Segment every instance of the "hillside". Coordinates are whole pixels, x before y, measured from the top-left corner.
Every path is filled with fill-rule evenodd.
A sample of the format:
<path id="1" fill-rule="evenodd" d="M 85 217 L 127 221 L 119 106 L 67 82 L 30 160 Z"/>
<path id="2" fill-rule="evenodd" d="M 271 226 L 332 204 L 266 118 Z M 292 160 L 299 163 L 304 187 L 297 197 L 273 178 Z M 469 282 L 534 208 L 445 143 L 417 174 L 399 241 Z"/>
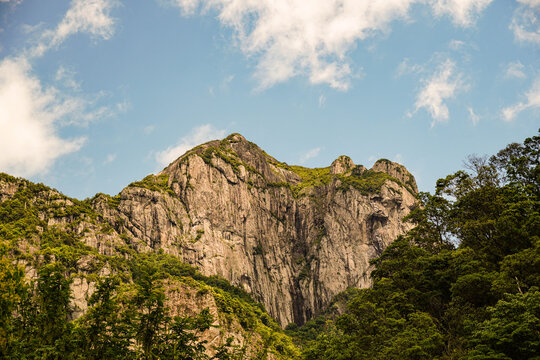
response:
<path id="1" fill-rule="evenodd" d="M 350 287 L 366 287 L 370 285 L 370 260 L 378 256 L 396 237 L 413 226 L 400 220 L 416 207 L 416 183 L 404 166 L 381 159 L 370 170 L 354 165 L 348 157 L 342 155 L 328 168 L 311 169 L 280 163 L 237 133 L 222 140 L 207 143 L 190 150 L 159 173 L 129 185 L 115 197 L 95 196 L 90 205 L 109 222 L 112 228 L 129 239 L 131 246 L 139 252 L 162 250 L 196 267 L 205 275 L 218 275 L 243 288 L 264 304 L 269 313 L 283 326 L 293 322 L 301 324 L 326 307 L 334 296 Z M 92 243 L 93 247 L 101 247 L 102 243 Z"/>
<path id="2" fill-rule="evenodd" d="M 129 185 L 116 196 L 101 194 L 82 201 L 64 196 L 55 189 L 5 174 L 0 175 L 0 228 L 2 260 L 1 268 L 4 285 L 2 325 L 7 332 L 0 334 L 4 355 L 68 353 L 85 343 L 91 353 L 100 354 L 93 343 L 103 343 L 100 351 L 110 346 L 106 335 L 113 331 L 125 332 L 124 337 L 116 341 L 117 351 L 137 356 L 161 350 L 161 356 L 184 341 L 208 355 L 280 358 L 295 358 L 300 353 L 279 327 L 294 322 L 300 325 L 325 309 L 336 295 L 350 287 L 370 286 L 370 263 L 398 236 L 413 226 L 400 220 L 416 207 L 416 186 L 413 178 L 403 166 L 381 159 L 369 171 L 343 155 L 326 168 L 312 169 L 281 163 L 238 134 L 201 145 L 186 153 L 161 172 Z M 179 329 L 191 329 L 197 336 L 189 340 L 174 332 L 170 325 L 173 319 L 184 319 Z M 49 332 L 41 343 L 31 336 L 29 329 L 38 333 Z M 148 330 L 149 314 L 158 314 L 152 331 Z M 105 326 L 99 334 L 98 319 Z M 143 327 L 150 335 L 142 337 Z"/>

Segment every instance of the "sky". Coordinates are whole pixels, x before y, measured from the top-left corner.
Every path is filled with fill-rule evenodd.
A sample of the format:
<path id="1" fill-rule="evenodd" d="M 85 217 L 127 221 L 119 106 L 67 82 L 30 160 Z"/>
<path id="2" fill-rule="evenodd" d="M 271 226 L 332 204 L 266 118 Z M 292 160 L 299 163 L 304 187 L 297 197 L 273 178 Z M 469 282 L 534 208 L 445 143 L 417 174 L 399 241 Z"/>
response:
<path id="1" fill-rule="evenodd" d="M 0 171 L 52 186 L 69 196 L 83 199 L 101 191 L 114 195 L 131 182 L 157 172 L 193 146 L 237 131 L 279 160 L 308 167 L 326 167 L 342 153 L 368 168 L 380 157 L 403 163 L 415 176 L 421 191 L 433 191 L 436 180 L 461 169 L 468 155 L 492 155 L 510 143 L 535 135 L 540 127 L 540 0 L 71 0 L 0 0 Z"/>

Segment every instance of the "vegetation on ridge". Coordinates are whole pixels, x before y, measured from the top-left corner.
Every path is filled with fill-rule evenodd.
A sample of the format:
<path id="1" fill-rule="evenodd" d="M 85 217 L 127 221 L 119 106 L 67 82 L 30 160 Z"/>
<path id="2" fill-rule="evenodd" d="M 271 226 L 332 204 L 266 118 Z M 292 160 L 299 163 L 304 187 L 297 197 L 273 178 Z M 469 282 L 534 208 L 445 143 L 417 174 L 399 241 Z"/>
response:
<path id="1" fill-rule="evenodd" d="M 139 181 L 129 184 L 128 187 L 135 187 L 144 188 L 153 191 L 163 192 L 175 197 L 175 194 L 168 184 L 169 180 L 168 174 L 164 173 L 162 174 L 154 175 L 152 174 L 147 176 L 143 179 Z"/>

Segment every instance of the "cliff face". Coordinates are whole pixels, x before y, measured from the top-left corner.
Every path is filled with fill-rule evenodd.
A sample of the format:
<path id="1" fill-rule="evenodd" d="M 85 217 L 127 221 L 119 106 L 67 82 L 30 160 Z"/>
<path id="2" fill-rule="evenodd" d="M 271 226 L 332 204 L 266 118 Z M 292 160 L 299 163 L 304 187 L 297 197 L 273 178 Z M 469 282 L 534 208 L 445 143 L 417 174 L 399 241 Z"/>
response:
<path id="1" fill-rule="evenodd" d="M 110 298 L 113 305 L 125 310 L 132 305 L 139 288 L 136 282 L 142 275 L 155 276 L 152 282 L 155 292 L 164 294 L 164 311 L 171 316 L 196 316 L 204 310 L 209 312 L 213 320 L 212 327 L 197 335 L 201 341 L 205 341 L 206 354 L 213 356 L 217 347 L 232 341 L 230 350 L 247 358 L 290 359 L 299 358 L 298 350 L 265 311 L 245 292 L 232 286 L 222 278 L 202 276 L 196 269 L 161 251 L 153 251 L 140 240 L 127 233 L 118 212 L 119 200 L 100 193 L 92 199 L 82 201 L 66 197 L 57 191 L 46 186 L 0 173 L 0 251 L 3 260 L 0 272 L 8 287 L 14 282 L 9 282 L 17 268 L 23 269 L 28 287 L 29 302 L 34 301 L 36 311 L 42 311 L 36 294 L 41 271 L 46 267 L 53 264 L 62 271 L 61 275 L 70 285 L 70 303 L 66 310 L 70 321 L 81 318 L 90 309 L 89 301 L 103 279 L 111 279 L 118 284 Z M 162 197 L 159 192 L 153 191 L 157 195 L 149 199 L 156 202 L 152 209 L 159 209 L 175 205 L 178 197 Z M 15 289 L 5 288 L 15 295 L 7 298 L 8 309 L 18 307 L 21 298 Z M 104 212 L 105 216 L 91 207 L 92 203 Z M 154 216 L 158 219 L 163 215 L 157 210 Z M 135 306 L 128 311 L 144 311 Z M 141 346 L 133 337 L 134 347 Z M 136 316 L 131 313 L 132 318 L 136 327 Z M 21 321 L 15 310 L 13 316 Z M 130 336 L 127 329 L 124 336 Z M 144 193 L 148 190 L 139 188 Z"/>
<path id="2" fill-rule="evenodd" d="M 279 162 L 237 133 L 223 140 L 206 143 L 186 153 L 158 174 L 150 176 L 127 187 L 116 197 L 96 196 L 91 204 L 94 210 L 101 214 L 132 248 L 141 251 L 160 249 L 196 266 L 206 275 L 217 274 L 242 287 L 263 303 L 271 315 L 283 325 L 293 322 L 301 324 L 327 306 L 333 297 L 349 287 L 366 287 L 370 285 L 370 260 L 380 254 L 389 243 L 413 226 L 401 221 L 417 204 L 415 197 L 417 190 L 414 179 L 402 165 L 380 159 L 370 170 L 354 165 L 350 158 L 341 155 L 329 168 L 309 169 Z"/>

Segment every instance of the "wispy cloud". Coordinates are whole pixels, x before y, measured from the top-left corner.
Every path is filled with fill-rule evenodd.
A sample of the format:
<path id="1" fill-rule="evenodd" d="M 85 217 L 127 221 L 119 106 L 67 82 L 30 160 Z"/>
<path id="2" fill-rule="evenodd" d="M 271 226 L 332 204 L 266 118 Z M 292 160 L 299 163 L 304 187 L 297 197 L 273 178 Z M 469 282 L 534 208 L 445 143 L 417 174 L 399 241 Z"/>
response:
<path id="1" fill-rule="evenodd" d="M 324 108 L 326 104 L 326 98 L 325 96 L 321 94 L 318 99 L 318 104 L 319 108 Z"/>
<path id="2" fill-rule="evenodd" d="M 515 39 L 520 42 L 529 43 L 540 46 L 540 1 L 536 0 L 518 0 L 520 6 L 515 10 L 510 27 L 514 34 Z"/>
<path id="3" fill-rule="evenodd" d="M 222 80 L 221 86 L 223 90 L 227 90 L 229 86 L 229 84 L 234 80 L 235 76 L 232 74 L 227 76 Z"/>
<path id="4" fill-rule="evenodd" d="M 155 154 L 155 159 L 160 167 L 165 167 L 187 151 L 200 144 L 211 140 L 223 138 L 227 131 L 223 129 L 217 129 L 210 124 L 206 124 L 195 128 L 187 135 L 179 139 L 176 145 L 171 146 L 166 149 Z"/>
<path id="5" fill-rule="evenodd" d="M 534 81 L 530 89 L 524 94 L 525 100 L 505 108 L 502 111 L 502 116 L 505 121 L 511 121 L 515 119 L 520 113 L 528 109 L 540 108 L 540 75 Z"/>
<path id="6" fill-rule="evenodd" d="M 464 47 L 465 43 L 466 42 L 459 40 L 454 40 L 456 39 L 449 41 L 449 47 L 450 49 L 455 51 L 459 50 Z"/>
<path id="7" fill-rule="evenodd" d="M 65 66 L 60 66 L 57 71 L 55 76 L 55 80 L 60 83 L 62 83 L 65 87 L 70 88 L 70 89 L 75 91 L 80 90 L 80 85 L 75 79 L 75 72 L 64 67 Z"/>
<path id="8" fill-rule="evenodd" d="M 475 23 L 477 17 L 493 0 L 435 0 L 430 2 L 436 16 L 441 16 L 446 15 L 450 16 L 454 24 L 463 27 L 468 27 Z"/>
<path id="9" fill-rule="evenodd" d="M 155 131 L 155 125 L 149 125 L 143 128 L 143 132 L 148 135 Z"/>
<path id="10" fill-rule="evenodd" d="M 108 39 L 113 35 L 115 21 L 110 15 L 110 10 L 119 3 L 113 0 L 73 0 L 69 9 L 61 21 L 55 29 L 44 31 L 37 44 L 29 50 L 28 55 L 34 57 L 40 57 L 48 50 L 58 46 L 66 40 L 70 36 L 77 33 L 85 33 L 98 38 Z"/>
<path id="11" fill-rule="evenodd" d="M 448 120 L 449 116 L 449 110 L 446 104 L 446 100 L 454 98 L 458 92 L 466 90 L 467 86 L 463 80 L 462 74 L 456 71 L 456 66 L 454 61 L 447 59 L 439 65 L 437 69 L 430 77 L 423 79 L 423 86 L 417 97 L 413 114 L 423 108 L 430 113 L 433 120 L 431 124 L 433 126 L 438 122 L 444 122 Z"/>
<path id="12" fill-rule="evenodd" d="M 112 153 L 107 155 L 103 163 L 105 165 L 109 164 L 115 161 L 117 154 L 116 153 Z"/>
<path id="13" fill-rule="evenodd" d="M 404 160 L 403 155 L 401 153 L 397 153 L 397 155 L 396 153 L 392 159 L 392 161 L 396 162 L 400 164 L 403 164 Z"/>
<path id="14" fill-rule="evenodd" d="M 351 50 L 355 49 L 359 42 L 391 31 L 391 24 L 397 20 L 409 20 L 409 9 L 416 4 L 428 4 L 436 16 L 449 16 L 456 25 L 465 27 L 472 25 L 481 12 L 490 4 L 492 0 L 401 0 L 383 1 L 361 0 L 338 0 L 334 1 L 320 0 L 263 0 L 259 1 L 245 0 L 170 0 L 170 3 L 179 7 L 184 15 L 192 15 L 199 11 L 203 14 L 213 11 L 217 11 L 219 20 L 223 25 L 233 29 L 235 42 L 246 56 L 256 61 L 255 77 L 261 90 L 286 81 L 295 76 L 306 76 L 312 84 L 326 84 L 335 89 L 346 90 L 350 88 L 352 79 L 357 72 L 348 55 Z"/>
<path id="15" fill-rule="evenodd" d="M 321 147 L 317 147 L 307 151 L 301 155 L 299 161 L 301 164 L 305 163 L 309 160 L 313 159 L 313 158 L 317 157 L 322 149 Z"/>
<path id="16" fill-rule="evenodd" d="M 510 78 L 517 78 L 522 79 L 526 78 L 526 76 L 523 70 L 525 66 L 519 61 L 515 61 L 517 62 L 512 62 L 507 65 L 505 72 L 505 77 Z"/>
<path id="17" fill-rule="evenodd" d="M 404 58 L 398 66 L 396 70 L 396 77 L 401 77 L 406 75 L 419 73 L 423 71 L 424 70 L 422 66 L 417 64 L 411 64 L 409 59 L 408 58 Z"/>
<path id="18" fill-rule="evenodd" d="M 121 109 L 98 105 L 98 100 L 103 96 L 102 92 L 92 96 L 78 95 L 70 95 L 80 86 L 75 80 L 74 73 L 61 67 L 55 77 L 58 86 L 45 86 L 37 76 L 33 74 L 32 62 L 35 58 L 43 56 L 46 51 L 60 44 L 69 36 L 78 32 L 86 33 L 108 39 L 112 33 L 113 19 L 108 16 L 108 11 L 114 2 L 105 0 L 74 0 L 66 14 L 54 30 L 44 30 L 38 41 L 27 48 L 18 56 L 6 57 L 0 61 L 0 142 L 0 170 L 9 172 L 15 175 L 28 176 L 46 173 L 58 157 L 79 150 L 85 142 L 84 136 L 69 139 L 63 138 L 58 134 L 59 127 L 69 125 L 85 125 L 94 120 L 108 117 Z M 69 92 L 61 91 L 61 87 L 68 88 Z"/>
<path id="19" fill-rule="evenodd" d="M 56 130 L 56 124 L 74 111 L 72 104 L 67 101 L 58 100 L 55 88 L 44 88 L 41 84 L 39 79 L 31 74 L 30 64 L 24 59 L 13 60 L 8 58 L 0 62 L 0 129 L 0 170 L 19 176 L 30 176 L 47 171 L 57 157 L 79 150 L 86 140 L 82 137 L 65 140 L 59 136 Z"/>
<path id="20" fill-rule="evenodd" d="M 480 119 L 480 116 L 473 111 L 475 110 L 471 107 L 468 107 L 467 109 L 469 114 L 469 118 L 471 119 L 473 126 L 475 126 L 479 123 Z"/>

